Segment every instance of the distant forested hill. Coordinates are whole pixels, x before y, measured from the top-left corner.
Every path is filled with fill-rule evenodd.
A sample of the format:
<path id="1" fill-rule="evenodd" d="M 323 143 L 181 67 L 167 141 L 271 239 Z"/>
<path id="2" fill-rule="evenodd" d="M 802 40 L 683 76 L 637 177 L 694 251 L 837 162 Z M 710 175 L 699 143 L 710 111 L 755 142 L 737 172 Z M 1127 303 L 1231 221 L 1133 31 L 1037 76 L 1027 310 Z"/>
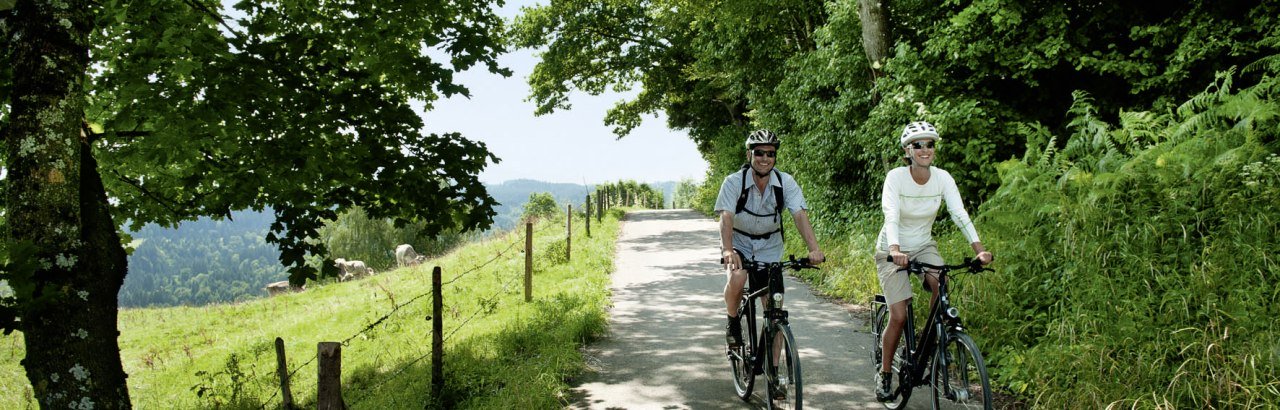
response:
<path id="1" fill-rule="evenodd" d="M 214 221 L 206 218 L 184 223 L 174 230 L 148 224 L 137 232 L 132 232 L 136 247 L 129 257 L 129 273 L 119 295 L 121 307 L 196 305 L 241 301 L 266 295 L 264 284 L 287 279 L 288 275 L 278 260 L 278 250 L 264 239 L 274 218 L 271 210 L 264 212 L 242 211 L 232 212 L 232 220 Z M 487 185 L 490 195 L 499 201 L 492 230 L 511 230 L 519 220 L 523 206 L 531 193 L 548 192 L 561 204 L 572 204 L 579 209 L 585 197 L 594 187 L 577 184 L 551 183 L 522 179 Z M 650 183 L 663 192 L 669 204 L 674 182 Z"/>
<path id="2" fill-rule="evenodd" d="M 125 307 L 195 305 L 239 301 L 266 295 L 263 286 L 267 283 L 287 279 L 287 273 L 278 260 L 279 250 L 264 239 L 274 218 L 271 212 L 238 211 L 232 213 L 232 220 L 214 221 L 207 218 L 181 224 L 177 229 L 167 229 L 150 223 L 132 234 L 136 248 L 129 257 L 129 273 L 120 292 L 120 305 Z"/>

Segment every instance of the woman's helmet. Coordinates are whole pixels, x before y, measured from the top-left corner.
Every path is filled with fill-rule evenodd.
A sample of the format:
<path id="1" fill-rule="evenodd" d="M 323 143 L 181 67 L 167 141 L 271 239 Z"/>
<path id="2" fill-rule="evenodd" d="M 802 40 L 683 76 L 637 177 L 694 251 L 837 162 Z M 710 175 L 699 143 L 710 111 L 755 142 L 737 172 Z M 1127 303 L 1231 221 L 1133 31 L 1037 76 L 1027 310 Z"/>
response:
<path id="1" fill-rule="evenodd" d="M 900 146 L 904 147 L 914 141 L 921 139 L 932 139 L 936 141 L 941 139 L 935 127 L 929 123 L 924 121 L 916 121 L 908 124 L 903 130 L 900 139 Z"/>
<path id="2" fill-rule="evenodd" d="M 760 129 L 750 133 L 745 143 L 747 149 L 752 149 L 760 145 L 771 145 L 777 148 L 781 145 L 776 135 L 771 131 L 767 129 Z"/>

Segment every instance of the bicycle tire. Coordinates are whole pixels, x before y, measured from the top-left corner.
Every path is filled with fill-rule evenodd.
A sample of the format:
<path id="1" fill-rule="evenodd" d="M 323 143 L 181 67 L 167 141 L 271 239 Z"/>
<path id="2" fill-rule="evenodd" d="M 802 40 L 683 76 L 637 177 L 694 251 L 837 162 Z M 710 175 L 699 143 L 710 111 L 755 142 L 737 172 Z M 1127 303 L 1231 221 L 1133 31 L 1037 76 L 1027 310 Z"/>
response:
<path id="1" fill-rule="evenodd" d="M 754 309 L 748 308 L 753 301 L 744 298 L 740 303 L 738 311 L 739 319 L 747 321 L 742 347 L 737 347 L 736 352 L 729 352 L 728 356 L 733 374 L 733 379 L 736 396 L 745 401 L 750 400 L 755 381 L 755 373 L 752 364 L 755 340 L 755 330 L 754 321 L 744 316 L 754 314 Z"/>
<path id="2" fill-rule="evenodd" d="M 770 373 L 777 372 L 769 375 L 766 401 L 768 409 L 781 409 L 790 410 L 803 408 L 803 386 L 801 364 L 793 335 L 788 325 L 780 323 L 775 325 L 775 335 L 774 339 L 781 343 L 779 358 L 783 360 L 779 363 L 774 363 L 773 347 L 769 342 L 769 349 L 765 352 Z M 771 396 L 776 386 L 780 387 L 785 394 L 785 399 L 780 401 Z"/>
<path id="3" fill-rule="evenodd" d="M 894 400 L 880 403 L 887 409 L 894 410 L 905 408 L 911 393 L 912 388 L 900 388 L 908 382 L 906 373 L 904 370 L 905 364 L 904 359 L 908 355 L 905 337 L 906 333 L 914 330 L 904 328 L 900 335 L 894 362 L 891 366 L 892 377 L 896 380 L 895 386 L 899 386 L 900 393 Z M 890 318 L 889 306 L 885 304 L 879 304 L 873 315 L 873 325 L 874 340 L 873 355 L 874 372 L 879 373 L 882 367 L 883 337 L 883 331 L 887 328 Z"/>
<path id="4" fill-rule="evenodd" d="M 988 374 L 983 357 L 976 344 L 969 335 L 958 331 L 949 332 L 944 348 L 938 350 L 931 366 L 932 382 L 932 401 L 934 409 L 992 409 L 992 400 Z"/>

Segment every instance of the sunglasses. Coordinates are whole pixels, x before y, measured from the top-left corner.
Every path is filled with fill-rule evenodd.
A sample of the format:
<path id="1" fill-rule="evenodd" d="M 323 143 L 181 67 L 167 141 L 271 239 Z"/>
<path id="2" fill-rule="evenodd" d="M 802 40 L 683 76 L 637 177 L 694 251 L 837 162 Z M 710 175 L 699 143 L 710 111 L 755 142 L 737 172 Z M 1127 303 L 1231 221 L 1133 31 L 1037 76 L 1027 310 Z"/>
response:
<path id="1" fill-rule="evenodd" d="M 777 151 L 771 151 L 756 149 L 752 151 L 755 157 L 762 157 L 766 156 L 770 158 L 776 157 Z"/>
<path id="2" fill-rule="evenodd" d="M 912 148 L 916 149 L 920 149 L 927 148 L 932 149 L 936 146 L 934 141 L 928 141 L 926 142 L 913 142 L 909 144 Z"/>

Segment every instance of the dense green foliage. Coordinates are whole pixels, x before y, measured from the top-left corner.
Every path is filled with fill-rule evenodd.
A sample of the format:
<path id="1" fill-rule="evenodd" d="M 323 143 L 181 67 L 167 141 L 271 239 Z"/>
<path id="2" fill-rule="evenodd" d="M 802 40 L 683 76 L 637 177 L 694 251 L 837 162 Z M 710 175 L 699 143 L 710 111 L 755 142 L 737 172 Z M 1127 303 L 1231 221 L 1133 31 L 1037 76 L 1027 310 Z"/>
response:
<path id="1" fill-rule="evenodd" d="M 130 378 L 136 408 L 194 409 L 205 408 L 276 408 L 280 403 L 273 342 L 277 336 L 285 339 L 294 396 L 303 408 L 315 408 L 316 369 L 314 361 L 317 341 L 348 341 L 342 347 L 343 392 L 346 403 L 354 408 L 399 408 L 434 401 L 429 395 L 430 371 L 431 306 L 430 291 L 432 266 L 443 268 L 444 289 L 445 375 L 444 408 L 472 409 L 561 408 L 568 378 L 584 369 L 579 347 L 605 332 L 608 283 L 619 225 L 618 215 L 610 215 L 600 223 L 593 221 L 591 238 L 586 237 L 581 219 L 574 220 L 573 259 L 567 263 L 537 262 L 531 303 L 524 303 L 521 281 L 524 259 L 515 244 L 524 245 L 524 231 L 499 233 L 412 268 L 389 271 L 351 282 L 312 284 L 303 292 L 239 303 L 192 307 L 129 309 L 121 310 L 121 354 Z M 31 390 L 19 363 L 24 353 L 21 332 L 0 339 L 0 408 L 19 409 L 32 407 Z M 535 253 L 565 238 L 563 212 L 535 226 Z"/>
<path id="2" fill-rule="evenodd" d="M 243 301 L 267 295 L 263 287 L 268 283 L 287 279 L 285 268 L 278 262 L 279 250 L 263 240 L 272 218 L 270 214 L 253 212 L 234 212 L 231 220 L 214 221 L 204 218 L 182 224 L 178 229 L 167 229 L 150 223 L 132 234 L 136 239 L 133 252 L 129 255 L 129 273 L 120 291 L 119 302 L 122 307 L 194 305 Z"/>
<path id="3" fill-rule="evenodd" d="M 1000 164 L 1003 185 L 983 207 L 983 226 L 999 253 L 1012 256 L 1002 263 L 1002 273 L 984 279 L 974 295 L 974 317 L 1004 381 L 1043 404 L 1080 400 L 1097 405 L 1251 408 L 1280 401 L 1280 330 L 1275 319 L 1280 312 L 1280 260 L 1280 243 L 1274 236 L 1280 201 L 1280 155 L 1275 148 L 1280 131 L 1280 67 L 1267 68 L 1262 83 L 1237 91 L 1232 89 L 1233 76 L 1222 76 L 1213 86 L 1172 113 L 1123 112 L 1117 125 L 1098 120 L 1090 99 L 1080 93 L 1071 111 L 1070 133 L 1064 148 L 1058 149 L 1041 129 L 1022 159 Z"/>
<path id="4" fill-rule="evenodd" d="M 529 9 L 512 27 L 517 46 L 547 49 L 530 83 L 542 111 L 558 109 L 572 89 L 596 93 L 612 88 L 642 87 L 635 100 L 621 102 L 605 119 L 623 136 L 643 113 L 663 111 L 670 127 L 688 131 L 711 166 L 695 207 L 708 211 L 721 178 L 743 163 L 742 140 L 750 128 L 772 128 L 782 136 L 778 167 L 794 174 L 803 187 L 831 267 L 805 276 L 828 293 L 862 302 L 879 290 L 869 255 L 881 223 L 879 197 L 885 172 L 899 165 L 898 133 L 909 120 L 931 120 L 943 135 L 936 164 L 955 176 L 988 248 L 996 251 L 999 274 L 957 281 L 957 295 L 993 365 L 997 383 L 1033 405 L 1055 408 L 1071 402 L 1081 407 L 1252 407 L 1280 402 L 1276 318 L 1275 226 L 1276 81 L 1280 2 L 1071 2 L 994 0 L 885 2 L 892 53 L 875 80 L 863 49 L 858 2 L 571 0 Z M 949 258 L 960 258 L 967 250 L 942 214 L 935 233 Z"/>

